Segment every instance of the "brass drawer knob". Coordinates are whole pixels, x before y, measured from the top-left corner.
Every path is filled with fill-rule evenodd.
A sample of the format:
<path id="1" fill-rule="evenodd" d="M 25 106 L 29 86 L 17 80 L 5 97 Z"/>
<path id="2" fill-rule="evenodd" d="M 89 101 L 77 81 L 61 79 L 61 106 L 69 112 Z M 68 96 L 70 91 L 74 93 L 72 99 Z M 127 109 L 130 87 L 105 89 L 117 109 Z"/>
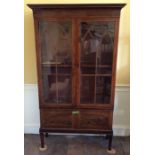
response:
<path id="1" fill-rule="evenodd" d="M 81 113 L 78 111 L 72 111 L 72 115 L 79 115 Z"/>

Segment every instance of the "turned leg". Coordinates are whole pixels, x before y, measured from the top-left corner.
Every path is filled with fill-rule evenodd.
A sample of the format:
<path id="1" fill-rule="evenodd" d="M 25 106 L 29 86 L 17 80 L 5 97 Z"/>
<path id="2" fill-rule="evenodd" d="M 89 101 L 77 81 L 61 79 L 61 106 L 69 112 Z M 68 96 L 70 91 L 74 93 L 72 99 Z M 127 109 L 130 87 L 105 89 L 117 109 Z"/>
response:
<path id="1" fill-rule="evenodd" d="M 44 133 L 42 132 L 40 132 L 40 138 L 41 144 L 41 148 L 44 148 Z"/>
<path id="2" fill-rule="evenodd" d="M 108 146 L 108 150 L 111 150 L 112 146 L 112 142 L 113 134 L 109 134 L 108 136 L 109 140 Z"/>
<path id="3" fill-rule="evenodd" d="M 44 133 L 42 132 L 40 132 L 40 138 L 41 144 L 39 148 L 40 151 L 44 151 L 47 150 L 47 147 L 44 143 Z"/>
<path id="4" fill-rule="evenodd" d="M 108 150 L 106 151 L 110 154 L 116 154 L 116 150 L 112 148 L 112 144 L 113 132 L 111 132 L 111 133 L 107 135 L 107 137 L 109 141 L 108 146 Z"/>
<path id="5" fill-rule="evenodd" d="M 45 136 L 48 137 L 48 133 L 45 133 Z"/>

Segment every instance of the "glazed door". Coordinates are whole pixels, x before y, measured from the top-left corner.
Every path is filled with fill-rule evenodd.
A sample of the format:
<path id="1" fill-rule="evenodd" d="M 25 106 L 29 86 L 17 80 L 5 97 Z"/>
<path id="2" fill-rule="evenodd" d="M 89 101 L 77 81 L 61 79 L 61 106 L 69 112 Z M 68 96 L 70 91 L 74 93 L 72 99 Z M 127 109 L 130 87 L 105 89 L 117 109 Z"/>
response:
<path id="1" fill-rule="evenodd" d="M 40 55 L 39 57 L 40 61 L 39 65 L 40 64 L 39 68 L 40 68 L 41 83 L 40 83 L 42 98 L 42 103 L 45 107 L 46 105 L 55 106 L 61 106 L 59 105 L 66 106 L 72 106 L 73 104 L 74 97 L 73 96 L 74 90 L 73 92 L 74 85 L 73 78 L 74 76 L 72 75 L 74 70 L 73 63 L 73 43 L 72 20 L 62 20 L 56 19 L 58 20 L 43 20 L 39 21 L 39 39 Z"/>
<path id="2" fill-rule="evenodd" d="M 79 105 L 81 107 L 90 107 L 99 106 L 103 107 L 111 104 L 111 98 L 112 86 L 113 58 L 114 48 L 115 26 L 115 21 L 113 20 L 101 20 L 91 19 L 87 20 L 83 19 L 78 20 L 79 28 L 80 41 L 79 46 L 79 83 L 80 81 L 79 90 L 80 94 Z"/>
<path id="3" fill-rule="evenodd" d="M 115 32 L 116 30 L 116 20 L 113 19 L 107 20 L 93 18 L 88 20 L 83 18 L 78 19 L 74 17 L 73 19 L 41 20 L 38 25 L 39 35 L 39 63 L 40 83 L 41 103 L 46 106 L 86 107 L 93 106 L 103 106 L 103 107 L 111 105 L 112 101 L 112 94 L 114 90 L 114 84 L 113 82 L 115 77 L 114 73 L 115 67 L 114 60 L 114 56 L 116 50 L 114 50 L 115 45 L 114 41 L 117 37 Z"/>

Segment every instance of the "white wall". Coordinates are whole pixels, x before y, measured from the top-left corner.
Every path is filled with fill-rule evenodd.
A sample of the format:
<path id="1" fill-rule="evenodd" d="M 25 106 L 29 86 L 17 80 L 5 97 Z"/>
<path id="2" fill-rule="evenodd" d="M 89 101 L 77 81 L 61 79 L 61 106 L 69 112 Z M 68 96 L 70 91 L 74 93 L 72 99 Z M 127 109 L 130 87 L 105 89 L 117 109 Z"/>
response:
<path id="1" fill-rule="evenodd" d="M 114 112 L 113 125 L 114 135 L 121 136 L 128 136 L 130 133 L 130 90 L 129 86 L 118 86 L 116 87 L 115 104 Z M 24 87 L 24 131 L 25 133 L 29 133 L 38 134 L 39 132 L 39 125 L 40 127 L 39 120 L 39 112 L 38 93 L 38 89 L 37 85 L 33 84 L 25 84 Z"/>

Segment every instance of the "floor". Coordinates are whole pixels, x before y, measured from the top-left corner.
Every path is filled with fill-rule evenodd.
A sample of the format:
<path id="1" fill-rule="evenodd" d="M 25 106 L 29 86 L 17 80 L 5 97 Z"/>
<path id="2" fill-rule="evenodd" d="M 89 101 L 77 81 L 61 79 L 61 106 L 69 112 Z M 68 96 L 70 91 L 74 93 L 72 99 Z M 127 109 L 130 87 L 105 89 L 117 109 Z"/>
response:
<path id="1" fill-rule="evenodd" d="M 108 153 L 106 151 L 108 143 L 108 142 L 104 137 L 98 136 L 76 136 L 68 135 L 70 136 L 54 135 L 49 135 L 49 137 L 45 138 L 45 142 L 48 147 L 48 149 L 47 150 L 43 152 L 39 151 L 40 140 L 39 135 L 36 135 L 26 134 L 24 140 L 24 155 L 108 155 Z M 116 151 L 116 155 L 129 155 L 130 153 L 130 137 L 114 137 L 113 140 L 113 147 Z"/>

